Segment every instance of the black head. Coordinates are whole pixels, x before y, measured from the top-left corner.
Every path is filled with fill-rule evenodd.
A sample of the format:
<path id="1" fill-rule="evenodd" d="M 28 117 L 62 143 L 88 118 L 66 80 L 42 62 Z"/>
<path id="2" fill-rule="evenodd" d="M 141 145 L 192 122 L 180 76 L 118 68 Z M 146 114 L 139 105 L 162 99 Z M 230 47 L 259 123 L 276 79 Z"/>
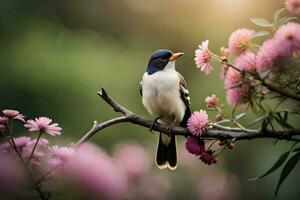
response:
<path id="1" fill-rule="evenodd" d="M 180 56 L 184 54 L 182 53 L 173 53 L 172 51 L 163 49 L 161 49 L 156 51 L 151 55 L 151 56 L 148 63 L 147 71 L 149 75 L 153 74 L 158 71 L 163 70 L 168 63 L 169 61 L 173 61 L 174 60 Z"/>

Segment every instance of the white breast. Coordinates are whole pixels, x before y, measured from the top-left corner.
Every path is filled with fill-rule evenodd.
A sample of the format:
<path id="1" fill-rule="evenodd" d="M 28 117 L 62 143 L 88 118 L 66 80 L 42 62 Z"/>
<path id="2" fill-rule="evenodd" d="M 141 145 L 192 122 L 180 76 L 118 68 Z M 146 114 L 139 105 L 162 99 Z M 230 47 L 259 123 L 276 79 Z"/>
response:
<path id="1" fill-rule="evenodd" d="M 155 117 L 163 117 L 160 121 L 164 123 L 169 124 L 175 123 L 175 125 L 179 125 L 180 121 L 183 119 L 186 107 L 180 97 L 179 86 L 180 78 L 175 70 L 176 69 L 166 69 L 155 73 L 149 76 L 147 72 L 143 75 L 142 86 L 143 97 L 142 100 L 143 104 L 149 112 L 151 114 Z"/>

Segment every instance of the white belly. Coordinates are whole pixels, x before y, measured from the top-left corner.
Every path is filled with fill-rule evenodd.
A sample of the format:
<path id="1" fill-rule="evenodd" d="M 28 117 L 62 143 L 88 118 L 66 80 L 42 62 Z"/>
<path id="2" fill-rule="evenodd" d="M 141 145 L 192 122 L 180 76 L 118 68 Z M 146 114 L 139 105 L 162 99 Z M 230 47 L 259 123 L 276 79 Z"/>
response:
<path id="1" fill-rule="evenodd" d="M 170 124 L 174 123 L 174 125 L 178 125 L 183 119 L 186 107 L 180 97 L 179 87 L 179 83 L 180 79 L 176 71 L 174 70 L 169 70 L 167 71 L 160 71 L 150 75 L 146 73 L 144 74 L 142 82 L 142 88 L 143 96 L 142 100 L 143 104 L 149 112 L 149 113 L 155 117 L 159 117 L 163 118 L 160 121 L 166 124 Z"/>

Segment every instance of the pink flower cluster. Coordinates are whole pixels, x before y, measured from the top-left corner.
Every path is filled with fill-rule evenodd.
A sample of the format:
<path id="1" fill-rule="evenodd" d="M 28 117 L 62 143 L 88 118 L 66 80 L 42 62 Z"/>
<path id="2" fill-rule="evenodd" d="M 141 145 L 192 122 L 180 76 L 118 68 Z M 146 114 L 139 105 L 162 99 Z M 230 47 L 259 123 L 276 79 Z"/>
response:
<path id="1" fill-rule="evenodd" d="M 214 164 L 218 163 L 217 162 L 216 156 L 214 156 L 212 151 L 210 150 L 206 150 L 205 147 L 205 143 L 200 139 L 198 137 L 190 136 L 189 138 L 188 136 L 185 146 L 188 152 L 197 156 L 199 156 L 199 159 L 204 163 L 208 165 Z"/>
<path id="2" fill-rule="evenodd" d="M 23 136 L 21 136 L 16 138 L 10 139 L 6 142 L 0 145 L 0 152 L 6 154 L 8 154 L 12 156 L 17 157 L 17 155 L 14 149 L 16 147 L 19 153 L 24 161 L 28 160 L 32 153 L 30 163 L 35 165 L 39 165 L 41 164 L 41 160 L 45 155 L 46 157 L 45 149 L 44 147 L 48 144 L 48 140 L 44 139 L 40 139 L 34 152 L 32 155 L 33 147 L 34 147 L 37 141 L 38 140 L 33 140 L 29 137 Z"/>
<path id="3" fill-rule="evenodd" d="M 291 13 L 296 14 L 300 14 L 300 0 L 285 0 L 285 5 L 287 10 Z"/>
<path id="4" fill-rule="evenodd" d="M 203 132 L 204 132 L 207 127 L 209 122 L 208 119 L 208 115 L 206 111 L 205 110 L 201 110 L 193 113 L 188 120 L 187 125 L 190 132 L 195 136 L 201 136 Z"/>
<path id="5" fill-rule="evenodd" d="M 281 64 L 293 56 L 293 52 L 299 54 L 300 50 L 300 24 L 292 22 L 289 22 L 278 29 L 274 37 L 265 41 L 259 51 L 258 50 L 256 65 L 258 72 L 263 72 L 270 69 L 276 71 L 277 67 L 285 66 Z"/>
<path id="6" fill-rule="evenodd" d="M 253 30 L 242 28 L 244 29 L 239 29 L 232 33 L 229 39 L 228 45 L 229 51 L 229 53 L 238 56 L 245 52 L 249 49 L 252 36 L 254 35 L 255 31 Z"/>
<path id="7" fill-rule="evenodd" d="M 41 117 L 26 121 L 21 120 L 29 131 L 35 131 L 40 132 L 39 136 L 35 139 L 25 136 L 10 138 L 10 134 L 11 126 L 7 126 L 11 121 L 20 118 L 20 113 L 15 110 L 3 110 L 4 116 L 0 117 L 0 125 L 4 127 L 1 131 L 8 138 L 5 143 L 0 144 L 0 159 L 5 163 L 0 165 L 0 185 L 1 189 L 7 186 L 8 189 L 18 187 L 18 183 L 22 181 L 28 171 L 32 171 L 29 177 L 36 176 L 39 186 L 45 185 L 40 183 L 48 180 L 48 178 L 59 180 L 55 185 L 65 184 L 69 187 L 78 188 L 78 194 L 90 199 L 165 199 L 166 193 L 169 189 L 169 183 L 167 177 L 163 178 L 150 171 L 150 159 L 144 148 L 138 144 L 132 143 L 124 143 L 117 145 L 112 157 L 107 154 L 103 149 L 90 144 L 85 144 L 78 146 L 71 145 L 66 147 L 55 145 L 49 146 L 49 141 L 42 137 L 44 132 L 53 136 L 61 134 L 61 129 L 57 123 L 52 123 L 52 120 L 46 117 Z M 21 170 L 24 163 L 29 170 Z M 149 187 L 154 187 L 155 191 L 149 190 Z M 131 184 L 132 182 L 139 184 Z"/>
<path id="8" fill-rule="evenodd" d="M 226 75 L 224 84 L 227 91 L 227 100 L 230 105 L 246 104 L 248 102 L 250 93 L 250 85 L 244 81 L 244 80 L 240 73 L 236 70 L 232 68 L 229 68 Z"/>

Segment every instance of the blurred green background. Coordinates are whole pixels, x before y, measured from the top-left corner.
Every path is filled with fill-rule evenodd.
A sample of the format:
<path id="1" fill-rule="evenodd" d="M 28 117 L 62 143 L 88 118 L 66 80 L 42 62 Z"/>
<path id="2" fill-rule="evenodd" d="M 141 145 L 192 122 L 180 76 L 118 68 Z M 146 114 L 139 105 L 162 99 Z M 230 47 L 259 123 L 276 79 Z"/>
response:
<path id="1" fill-rule="evenodd" d="M 214 92 L 226 103 L 223 82 L 219 77 L 220 67 L 216 65 L 214 74 L 206 76 L 195 67 L 193 59 L 195 49 L 200 42 L 209 38 L 211 50 L 215 52 L 222 46 L 226 46 L 229 35 L 239 27 L 258 28 L 250 23 L 249 18 L 256 16 L 271 19 L 272 13 L 283 6 L 283 0 L 169 0 L 162 1 L 130 0 L 117 1 L 103 0 L 0 0 L 0 7 L 0 109 L 11 108 L 19 110 L 29 118 L 46 115 L 62 126 L 64 141 L 57 137 L 58 142 L 65 144 L 76 141 L 91 127 L 94 120 L 103 121 L 118 115 L 99 98 L 96 93 L 101 87 L 105 87 L 118 102 L 140 115 L 150 118 L 141 103 L 141 98 L 138 91 L 138 84 L 145 70 L 149 55 L 155 50 L 162 48 L 185 52 L 185 56 L 177 60 L 177 70 L 184 75 L 188 83 L 192 101 L 193 110 L 204 108 L 204 98 Z M 283 141 L 274 147 L 272 140 L 240 141 L 234 150 L 225 152 L 215 166 L 205 166 L 193 156 L 195 171 L 182 167 L 187 160 L 179 160 L 179 168 L 174 172 L 165 171 L 160 173 L 168 174 L 171 180 L 171 199 L 190 199 L 198 197 L 198 183 L 212 173 L 217 175 L 213 184 L 221 187 L 218 173 L 234 178 L 234 182 L 226 192 L 233 194 L 221 199 L 272 199 L 279 173 L 255 182 L 250 182 L 246 180 L 260 174 L 273 163 L 290 144 Z M 125 140 L 136 140 L 154 152 L 158 136 L 149 133 L 146 129 L 129 124 L 121 124 L 106 129 L 91 140 L 110 151 L 115 143 Z M 281 189 L 278 199 L 299 199 L 300 192 L 298 182 L 299 166 L 291 174 Z"/>

